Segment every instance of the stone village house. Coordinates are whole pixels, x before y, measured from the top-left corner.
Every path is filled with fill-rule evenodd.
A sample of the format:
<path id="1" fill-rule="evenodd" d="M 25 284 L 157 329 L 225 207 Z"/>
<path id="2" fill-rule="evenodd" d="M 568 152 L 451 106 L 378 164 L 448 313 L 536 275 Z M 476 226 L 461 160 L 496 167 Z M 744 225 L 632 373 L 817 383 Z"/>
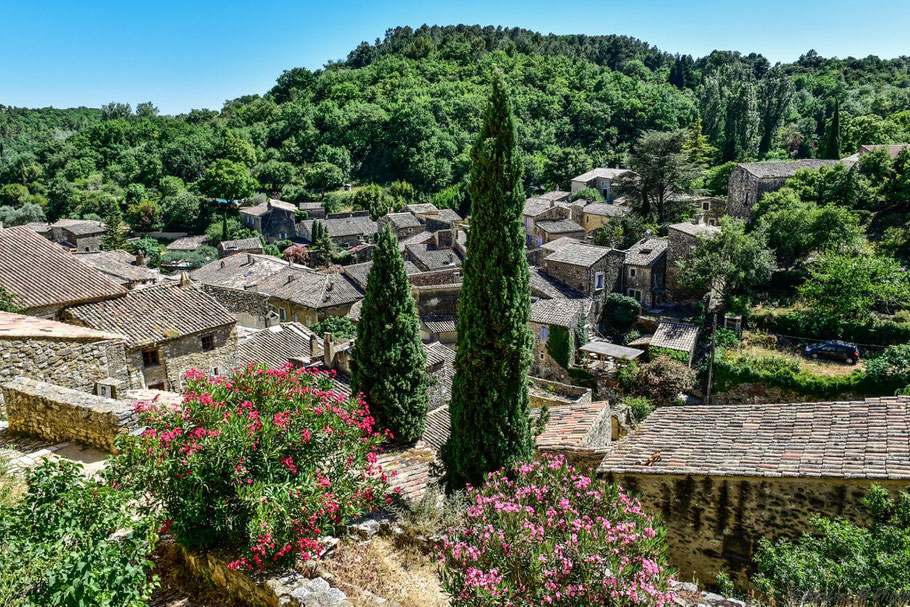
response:
<path id="1" fill-rule="evenodd" d="M 580 190 L 588 188 L 596 189 L 603 197 L 606 202 L 612 203 L 616 197 L 613 191 L 613 183 L 621 176 L 631 171 L 624 169 L 601 168 L 596 168 L 576 177 L 571 180 L 571 192 L 574 193 Z"/>
<path id="2" fill-rule="evenodd" d="M 298 207 L 294 204 L 275 199 L 270 200 L 251 207 L 247 207 L 239 209 L 241 224 L 261 234 L 268 244 L 279 240 L 291 239 L 297 237 L 296 222 L 296 212 Z"/>
<path id="3" fill-rule="evenodd" d="M 97 301 L 118 297 L 127 293 L 125 288 L 93 267 L 82 262 L 78 258 L 24 226 L 0 229 L 0 286 L 13 297 L 14 303 L 23 309 L 24 314 L 54 319 L 62 308 L 74 304 Z"/>
<path id="4" fill-rule="evenodd" d="M 270 315 L 275 315 L 279 321 L 294 321 L 309 326 L 328 316 L 345 316 L 353 304 L 363 298 L 363 293 L 349 277 L 342 273 L 326 273 L 268 256 L 248 254 L 238 254 L 210 262 L 189 275 L 208 293 L 234 314 L 242 325 L 261 328 L 265 326 Z"/>
<path id="5" fill-rule="evenodd" d="M 195 368 L 217 375 L 232 367 L 236 359 L 237 336 L 235 332 L 236 320 L 224 307 L 185 278 L 180 285 L 161 285 L 128 292 L 123 297 L 69 307 L 61 313 L 64 321 L 81 326 L 125 336 L 125 343 L 129 388 L 151 388 L 163 390 L 180 390 L 183 373 Z"/>
<path id="6" fill-rule="evenodd" d="M 544 242 L 544 233 L 538 233 L 538 223 L 547 222 L 558 222 L 564 220 L 571 220 L 572 212 L 570 208 L 564 204 L 559 204 L 553 200 L 542 198 L 531 198 L 526 200 L 523 211 L 522 223 L 525 231 L 526 245 L 532 249 L 541 246 Z M 554 239 L 568 234 L 557 234 L 545 241 L 547 242 Z"/>
<path id="7" fill-rule="evenodd" d="M 564 380 L 568 377 L 567 370 L 573 365 L 576 347 L 574 331 L 580 322 L 584 323 L 588 312 L 581 301 L 564 299 L 539 299 L 531 304 L 529 327 L 533 336 L 533 356 L 530 373 L 534 377 Z M 547 348 L 554 328 L 567 331 L 569 343 L 567 365 L 565 368 L 554 359 Z"/>
<path id="8" fill-rule="evenodd" d="M 575 289 L 593 300 L 593 313 L 595 318 L 599 317 L 605 295 L 615 289 L 621 279 L 623 260 L 623 253 L 614 249 L 585 244 L 567 244 L 547 256 L 543 261 L 543 269 L 546 274 Z"/>
<path id="9" fill-rule="evenodd" d="M 759 538 L 796 537 L 809 530 L 810 516 L 842 517 L 864 525 L 868 520 L 863 499 L 872 483 L 894 492 L 910 488 L 910 397 L 900 396 L 841 402 L 675 406 L 659 408 L 602 460 L 597 473 L 640 497 L 644 511 L 660 515 L 661 523 L 668 528 L 668 560 L 684 580 L 714 581 L 721 570 L 744 586 L 752 567 L 752 558 Z"/>
<path id="10" fill-rule="evenodd" d="M 719 227 L 705 223 L 702 215 L 697 215 L 692 221 L 669 225 L 666 252 L 666 286 L 668 299 L 679 302 L 700 298 L 704 294 L 695 294 L 685 293 L 679 283 L 679 264 L 686 259 L 695 251 L 700 239 L 710 238 L 721 231 Z"/>
<path id="11" fill-rule="evenodd" d="M 101 242 L 107 231 L 103 223 L 96 221 L 72 219 L 61 219 L 50 226 L 49 238 L 53 241 L 66 247 L 78 251 L 101 251 Z"/>
<path id="12" fill-rule="evenodd" d="M 816 170 L 824 166 L 833 167 L 839 164 L 845 164 L 845 161 L 839 160 L 804 159 L 796 161 L 752 162 L 738 164 L 731 173 L 728 183 L 727 210 L 730 216 L 750 221 L 753 219 L 753 208 L 766 193 L 780 190 L 800 169 L 811 169 Z M 851 161 L 848 165 L 853 166 Z"/>
<path id="13" fill-rule="evenodd" d="M 219 259 L 240 253 L 262 254 L 264 249 L 262 242 L 258 236 L 249 238 L 223 241 L 217 245 Z"/>
<path id="14" fill-rule="evenodd" d="M 346 249 L 371 239 L 378 231 L 377 224 L 370 219 L 368 211 L 353 211 L 349 212 L 328 214 L 325 219 L 315 220 L 311 219 L 302 221 L 298 225 L 298 235 L 308 242 L 312 242 L 312 225 L 317 221 L 321 222 L 325 227 L 331 240 L 338 246 Z"/>
<path id="15" fill-rule="evenodd" d="M 622 293 L 638 301 L 645 310 L 655 307 L 662 301 L 664 290 L 664 282 L 666 263 L 667 240 L 647 236 L 626 251 L 622 276 Z"/>

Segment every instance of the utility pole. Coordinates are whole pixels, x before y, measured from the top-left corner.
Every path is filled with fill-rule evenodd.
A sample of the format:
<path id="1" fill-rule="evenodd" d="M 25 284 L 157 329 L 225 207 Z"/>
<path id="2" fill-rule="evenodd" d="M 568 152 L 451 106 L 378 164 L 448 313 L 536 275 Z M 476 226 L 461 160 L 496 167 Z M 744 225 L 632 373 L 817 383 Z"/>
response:
<path id="1" fill-rule="evenodd" d="M 713 366 L 715 357 L 716 341 L 717 319 L 717 313 L 713 311 L 712 332 L 712 338 L 710 356 L 708 375 L 708 380 L 705 401 L 706 406 L 710 404 L 713 376 Z"/>

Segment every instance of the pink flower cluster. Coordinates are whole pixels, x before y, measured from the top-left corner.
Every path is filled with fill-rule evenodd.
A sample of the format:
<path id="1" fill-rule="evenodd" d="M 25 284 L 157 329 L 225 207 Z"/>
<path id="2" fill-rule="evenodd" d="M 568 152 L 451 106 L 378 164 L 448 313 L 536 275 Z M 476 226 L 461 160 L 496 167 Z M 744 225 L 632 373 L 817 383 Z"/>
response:
<path id="1" fill-rule="evenodd" d="M 307 559 L 319 554 L 318 537 L 332 531 L 346 520 L 372 510 L 379 499 L 386 495 L 386 478 L 376 455 L 385 439 L 375 429 L 367 404 L 361 399 L 346 398 L 332 390 L 331 374 L 291 368 L 269 369 L 254 365 L 227 378 L 212 378 L 198 371 L 187 372 L 183 404 L 175 405 L 156 402 L 137 404 L 136 411 L 146 431 L 124 443 L 119 470 L 129 471 L 123 481 L 132 482 L 161 505 L 178 540 L 192 547 L 206 548 L 218 544 L 245 544 L 249 554 L 231 564 L 237 568 L 261 568 L 270 562 L 288 564 L 293 558 Z"/>
<path id="2" fill-rule="evenodd" d="M 577 473 L 561 456 L 545 456 L 543 460 L 490 474 L 483 487 L 469 489 L 470 506 L 465 510 L 461 526 L 450 530 L 439 551 L 439 573 L 444 589 L 452 595 L 455 605 L 492 604 L 510 606 L 666 605 L 672 603 L 668 590 L 671 574 L 665 565 L 663 533 L 635 499 L 629 497 L 621 488 Z"/>

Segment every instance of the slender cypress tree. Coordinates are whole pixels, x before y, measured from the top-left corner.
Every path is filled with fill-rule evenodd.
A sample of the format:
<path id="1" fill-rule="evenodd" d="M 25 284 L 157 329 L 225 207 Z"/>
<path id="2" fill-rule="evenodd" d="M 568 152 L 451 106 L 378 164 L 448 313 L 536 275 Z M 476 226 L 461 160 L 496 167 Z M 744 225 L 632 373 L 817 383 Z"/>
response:
<path id="1" fill-rule="evenodd" d="M 839 127 L 839 101 L 835 99 L 834 111 L 831 118 L 827 122 L 824 135 L 825 137 L 824 147 L 822 151 L 822 158 L 829 159 L 840 159 L 840 149 L 841 145 Z"/>
<path id="2" fill-rule="evenodd" d="M 425 367 L 425 354 L 420 336 L 420 326 L 408 276 L 398 246 L 397 239 L 387 225 L 380 233 L 372 258 L 373 262 L 369 272 L 353 357 L 352 386 L 355 393 L 362 392 L 379 427 L 388 429 L 397 443 L 411 443 L 422 437 L 427 413 L 429 380 Z"/>
<path id="3" fill-rule="evenodd" d="M 450 408 L 451 435 L 442 452 L 448 490 L 460 489 L 465 483 L 480 484 L 487 472 L 528 459 L 534 453 L 529 418 L 528 372 L 530 367 L 532 338 L 528 325 L 530 310 L 529 272 L 525 256 L 521 217 L 524 198 L 521 183 L 521 166 L 511 105 L 501 74 L 496 72 L 493 79 L 492 93 L 484 113 L 482 130 L 471 151 L 470 193 L 472 202 L 459 308 L 457 350 Z"/>

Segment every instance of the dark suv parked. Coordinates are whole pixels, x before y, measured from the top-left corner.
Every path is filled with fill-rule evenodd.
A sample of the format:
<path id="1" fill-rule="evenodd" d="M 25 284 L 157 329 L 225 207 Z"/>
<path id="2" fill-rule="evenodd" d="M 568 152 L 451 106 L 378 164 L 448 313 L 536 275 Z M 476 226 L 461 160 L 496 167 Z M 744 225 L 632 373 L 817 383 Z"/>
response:
<path id="1" fill-rule="evenodd" d="M 804 351 L 805 355 L 814 359 L 824 358 L 843 361 L 849 364 L 855 364 L 859 359 L 859 353 L 856 345 L 848 342 L 838 341 L 825 342 L 807 345 Z"/>

